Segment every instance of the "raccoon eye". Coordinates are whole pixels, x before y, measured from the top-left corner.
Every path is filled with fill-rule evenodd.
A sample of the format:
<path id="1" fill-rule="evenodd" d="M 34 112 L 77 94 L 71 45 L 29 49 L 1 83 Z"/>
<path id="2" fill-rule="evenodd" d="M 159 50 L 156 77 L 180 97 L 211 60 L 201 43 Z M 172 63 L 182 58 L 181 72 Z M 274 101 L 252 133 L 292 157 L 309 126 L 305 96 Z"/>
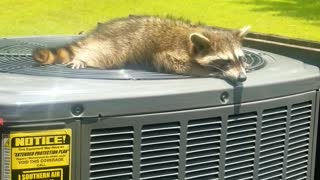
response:
<path id="1" fill-rule="evenodd" d="M 214 65 L 222 69 L 227 69 L 232 65 L 232 61 L 231 60 L 219 59 L 217 60 L 215 60 L 211 63 Z"/>

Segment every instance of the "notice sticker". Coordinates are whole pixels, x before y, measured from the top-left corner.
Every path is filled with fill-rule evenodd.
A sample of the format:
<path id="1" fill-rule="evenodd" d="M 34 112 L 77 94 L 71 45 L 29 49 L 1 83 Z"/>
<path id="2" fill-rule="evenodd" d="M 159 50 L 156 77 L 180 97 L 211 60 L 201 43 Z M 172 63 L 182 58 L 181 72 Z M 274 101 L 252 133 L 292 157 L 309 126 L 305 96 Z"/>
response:
<path id="1" fill-rule="evenodd" d="M 63 169 L 48 169 L 44 170 L 40 170 L 28 171 L 23 171 L 18 174 L 18 179 L 16 180 L 62 180 L 63 178 Z"/>
<path id="2" fill-rule="evenodd" d="M 20 180 L 67 180 L 71 179 L 70 167 L 71 155 L 71 129 L 57 129 L 59 130 L 54 130 L 30 132 L 13 132 L 9 134 L 9 142 L 11 161 L 11 179 Z"/>

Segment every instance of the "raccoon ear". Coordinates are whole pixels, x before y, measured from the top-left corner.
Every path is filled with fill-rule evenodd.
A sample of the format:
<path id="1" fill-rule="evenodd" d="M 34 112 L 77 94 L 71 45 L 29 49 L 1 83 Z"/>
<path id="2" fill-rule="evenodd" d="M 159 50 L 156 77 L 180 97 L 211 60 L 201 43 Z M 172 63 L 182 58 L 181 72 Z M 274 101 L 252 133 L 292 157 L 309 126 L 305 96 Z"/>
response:
<path id="1" fill-rule="evenodd" d="M 246 26 L 237 31 L 236 32 L 236 36 L 237 36 L 242 39 L 243 38 L 248 34 L 250 29 L 251 29 L 251 26 L 247 25 L 249 26 Z"/>
<path id="2" fill-rule="evenodd" d="M 210 46 L 210 42 L 208 38 L 203 35 L 199 33 L 191 33 L 189 37 L 194 46 L 198 49 L 196 50 L 202 50 Z"/>

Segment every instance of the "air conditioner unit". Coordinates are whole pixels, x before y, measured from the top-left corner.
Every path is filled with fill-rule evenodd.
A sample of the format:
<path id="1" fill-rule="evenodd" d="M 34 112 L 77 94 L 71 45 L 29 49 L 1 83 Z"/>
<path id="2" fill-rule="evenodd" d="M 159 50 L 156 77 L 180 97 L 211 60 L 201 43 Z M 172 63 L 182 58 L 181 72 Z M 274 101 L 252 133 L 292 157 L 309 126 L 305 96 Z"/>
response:
<path id="1" fill-rule="evenodd" d="M 319 69 L 296 60 L 270 53 L 246 48 L 246 55 L 250 66 L 247 81 L 238 86 L 232 86 L 223 80 L 214 78 L 198 78 L 158 73 L 136 69 L 108 70 L 85 69 L 73 70 L 60 65 L 40 66 L 32 60 L 30 52 L 36 47 L 54 47 L 71 41 L 78 37 L 71 36 L 35 37 L 0 39 L 0 118 L 2 143 L 1 150 L 1 180 L 31 179 L 116 180 L 124 179 L 145 180 L 171 179 L 190 180 L 219 179 L 234 180 L 243 179 L 313 179 L 315 156 L 316 133 L 319 98 Z"/>

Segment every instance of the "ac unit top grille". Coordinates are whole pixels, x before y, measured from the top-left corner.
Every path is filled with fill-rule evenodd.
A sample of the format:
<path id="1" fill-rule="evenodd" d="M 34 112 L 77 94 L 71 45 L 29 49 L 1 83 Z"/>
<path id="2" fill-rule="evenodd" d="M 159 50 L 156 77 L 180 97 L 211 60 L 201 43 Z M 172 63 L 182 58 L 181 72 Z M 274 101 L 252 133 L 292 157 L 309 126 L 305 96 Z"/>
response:
<path id="1" fill-rule="evenodd" d="M 34 48 L 41 47 L 52 46 L 50 43 L 43 41 L 39 38 L 37 43 L 26 41 L 28 40 L 16 40 L 8 39 L 0 40 L 0 72 L 20 74 L 41 76 L 60 77 L 72 78 L 87 79 L 103 79 L 124 80 L 128 80 L 132 79 L 137 80 L 142 80 L 149 79 L 147 80 L 164 79 L 170 79 L 191 78 L 187 76 L 168 74 L 154 72 L 151 67 L 144 66 L 142 67 L 139 65 L 126 67 L 123 69 L 102 70 L 90 68 L 75 70 L 68 68 L 63 65 L 51 65 L 41 66 L 32 59 L 31 53 Z M 265 63 L 264 59 L 260 57 L 257 53 L 250 51 L 246 50 L 245 53 L 246 57 L 246 61 L 248 65 L 248 71 L 253 71 L 263 67 Z M 66 40 L 60 39 L 61 43 L 65 43 Z"/>

